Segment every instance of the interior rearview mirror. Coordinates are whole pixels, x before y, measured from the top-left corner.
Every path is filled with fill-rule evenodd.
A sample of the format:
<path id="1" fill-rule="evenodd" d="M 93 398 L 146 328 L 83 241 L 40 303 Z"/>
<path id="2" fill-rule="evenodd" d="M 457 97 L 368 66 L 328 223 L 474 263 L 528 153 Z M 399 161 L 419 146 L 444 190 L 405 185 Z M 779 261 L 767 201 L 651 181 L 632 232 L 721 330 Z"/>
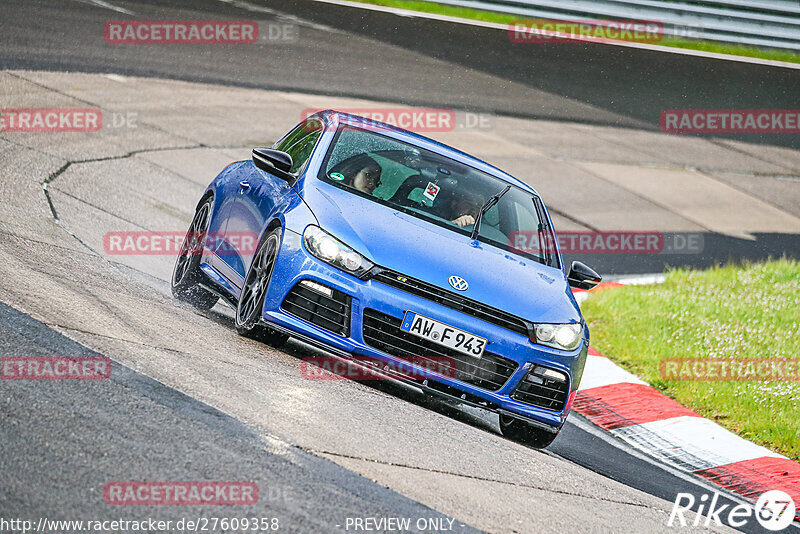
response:
<path id="1" fill-rule="evenodd" d="M 256 167 L 264 171 L 285 179 L 291 176 L 289 173 L 293 163 L 291 156 L 285 152 L 277 150 L 265 148 L 254 148 L 252 152 L 252 158 Z"/>
<path id="2" fill-rule="evenodd" d="M 583 263 L 578 261 L 573 261 L 569 272 L 567 276 L 568 282 L 571 287 L 588 290 L 593 288 L 601 282 L 602 277 L 592 269 Z"/>

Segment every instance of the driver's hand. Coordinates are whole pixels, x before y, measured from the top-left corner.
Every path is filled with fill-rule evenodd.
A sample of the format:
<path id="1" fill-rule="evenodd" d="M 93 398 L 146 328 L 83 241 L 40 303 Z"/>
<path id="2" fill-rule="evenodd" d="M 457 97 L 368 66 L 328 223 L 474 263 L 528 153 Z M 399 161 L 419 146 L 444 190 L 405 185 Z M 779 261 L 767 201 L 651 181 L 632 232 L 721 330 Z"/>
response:
<path id="1" fill-rule="evenodd" d="M 463 215 L 450 222 L 452 222 L 460 227 L 462 227 L 475 224 L 475 219 L 472 215 L 466 214 L 468 215 Z"/>

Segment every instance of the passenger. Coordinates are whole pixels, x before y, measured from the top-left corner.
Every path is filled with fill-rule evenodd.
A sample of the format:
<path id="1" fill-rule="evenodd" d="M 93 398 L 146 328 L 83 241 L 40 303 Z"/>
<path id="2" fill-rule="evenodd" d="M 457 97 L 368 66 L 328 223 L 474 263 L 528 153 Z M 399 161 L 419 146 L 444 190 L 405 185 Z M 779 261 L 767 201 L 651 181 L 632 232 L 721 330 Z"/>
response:
<path id="1" fill-rule="evenodd" d="M 343 183 L 358 190 L 371 195 L 380 184 L 382 170 L 379 164 L 371 157 L 365 154 L 361 154 L 346 162 L 339 175 L 344 177 Z"/>

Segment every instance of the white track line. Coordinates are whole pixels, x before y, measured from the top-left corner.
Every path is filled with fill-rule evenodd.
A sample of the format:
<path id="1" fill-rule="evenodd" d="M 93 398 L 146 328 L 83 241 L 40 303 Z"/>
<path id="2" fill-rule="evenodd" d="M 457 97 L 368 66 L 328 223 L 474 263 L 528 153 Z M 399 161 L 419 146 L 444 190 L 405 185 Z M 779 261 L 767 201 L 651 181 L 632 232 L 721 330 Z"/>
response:
<path id="1" fill-rule="evenodd" d="M 635 275 L 629 276 L 624 276 L 611 280 L 624 285 L 646 285 L 664 283 L 666 276 L 663 274 L 658 273 L 656 274 Z"/>
<path id="2" fill-rule="evenodd" d="M 579 305 L 583 303 L 590 295 L 588 292 L 577 292 L 579 293 L 574 293 L 573 295 L 576 301 Z"/>
<path id="3" fill-rule="evenodd" d="M 136 13 L 132 11 L 110 4 L 102 0 L 75 0 L 85 4 L 95 5 L 94 6 L 107 9 L 132 16 L 136 15 Z"/>
<path id="4" fill-rule="evenodd" d="M 115 81 L 119 83 L 127 83 L 127 79 L 123 76 L 115 74 L 105 74 L 104 76 L 109 79 L 113 81 Z"/>
<path id="5" fill-rule="evenodd" d="M 313 28 L 322 31 L 338 34 L 344 34 L 345 32 L 326 25 L 314 23 L 289 14 L 243 0 L 217 0 L 221 2 L 228 4 L 237 8 L 252 12 L 272 15 L 279 19 L 287 20 L 299 25 Z"/>

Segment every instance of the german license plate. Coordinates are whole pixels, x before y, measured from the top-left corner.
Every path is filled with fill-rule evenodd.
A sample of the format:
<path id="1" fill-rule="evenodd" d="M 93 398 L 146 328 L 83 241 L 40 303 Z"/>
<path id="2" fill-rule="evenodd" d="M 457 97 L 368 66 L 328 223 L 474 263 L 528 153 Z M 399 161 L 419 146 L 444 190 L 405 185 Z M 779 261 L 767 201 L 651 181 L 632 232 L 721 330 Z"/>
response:
<path id="1" fill-rule="evenodd" d="M 405 315 L 401 326 L 401 330 L 443 346 L 450 348 L 458 352 L 479 358 L 483 353 L 487 340 L 430 318 L 420 315 L 409 310 Z"/>

